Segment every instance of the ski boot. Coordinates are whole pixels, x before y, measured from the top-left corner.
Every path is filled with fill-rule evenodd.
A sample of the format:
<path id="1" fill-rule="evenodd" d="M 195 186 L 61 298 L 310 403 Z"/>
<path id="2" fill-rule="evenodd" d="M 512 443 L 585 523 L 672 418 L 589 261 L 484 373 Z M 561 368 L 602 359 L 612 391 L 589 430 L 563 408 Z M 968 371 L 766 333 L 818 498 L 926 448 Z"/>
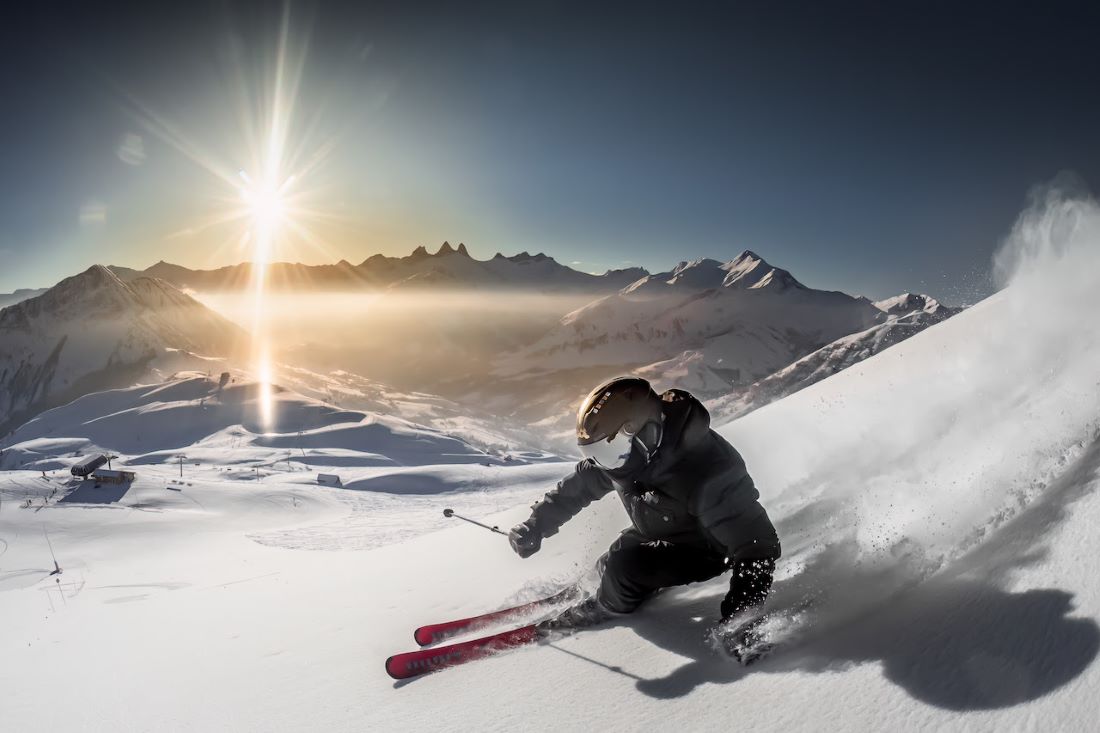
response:
<path id="1" fill-rule="evenodd" d="M 556 616 L 538 623 L 536 627 L 540 639 L 547 641 L 555 640 L 563 637 L 574 631 L 595 626 L 617 617 L 624 615 L 610 610 L 600 602 L 596 596 L 590 596 L 569 607 Z"/>

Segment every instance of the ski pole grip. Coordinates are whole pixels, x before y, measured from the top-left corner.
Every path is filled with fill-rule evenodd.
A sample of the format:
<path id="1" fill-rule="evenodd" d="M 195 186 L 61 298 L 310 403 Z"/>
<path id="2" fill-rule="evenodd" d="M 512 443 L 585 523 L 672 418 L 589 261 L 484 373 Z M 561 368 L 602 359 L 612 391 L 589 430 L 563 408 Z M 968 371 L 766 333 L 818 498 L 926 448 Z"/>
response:
<path id="1" fill-rule="evenodd" d="M 448 518 L 453 517 L 454 513 L 453 509 L 449 508 L 444 508 L 443 513 L 444 517 Z"/>

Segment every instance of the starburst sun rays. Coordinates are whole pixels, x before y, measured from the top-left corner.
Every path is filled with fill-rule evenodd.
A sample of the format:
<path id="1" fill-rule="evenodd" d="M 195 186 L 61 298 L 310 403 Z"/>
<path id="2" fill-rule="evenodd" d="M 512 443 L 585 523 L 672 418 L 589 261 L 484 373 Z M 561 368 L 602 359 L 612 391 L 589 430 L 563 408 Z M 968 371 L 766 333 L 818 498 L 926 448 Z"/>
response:
<path id="1" fill-rule="evenodd" d="M 212 176 L 217 187 L 207 214 L 187 225 L 184 233 L 193 236 L 210 229 L 229 227 L 229 239 L 211 253 L 211 259 L 223 259 L 227 245 L 242 248 L 251 263 L 251 370 L 258 387 L 258 421 L 265 432 L 276 426 L 272 382 L 274 376 L 271 329 L 266 306 L 269 265 L 286 252 L 305 246 L 330 259 L 332 253 L 314 229 L 319 225 L 341 219 L 315 205 L 318 191 L 309 189 L 309 179 L 322 165 L 335 147 L 332 139 L 310 147 L 307 135 L 296 136 L 295 112 L 304 68 L 305 44 L 297 51 L 290 49 L 289 10 L 284 7 L 274 54 L 261 75 L 263 83 L 254 83 L 242 67 L 234 68 L 236 106 L 243 153 L 233 162 L 210 152 L 211 146 L 204 145 L 175 123 L 127 94 L 142 127 Z"/>

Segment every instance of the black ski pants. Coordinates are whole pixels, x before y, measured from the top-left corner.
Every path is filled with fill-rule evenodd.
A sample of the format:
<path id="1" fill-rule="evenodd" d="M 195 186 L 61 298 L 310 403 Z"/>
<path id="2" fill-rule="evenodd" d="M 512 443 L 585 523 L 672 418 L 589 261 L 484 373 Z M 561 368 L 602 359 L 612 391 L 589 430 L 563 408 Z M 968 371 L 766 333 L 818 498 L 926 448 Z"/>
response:
<path id="1" fill-rule="evenodd" d="M 709 548 L 686 544 L 677 544 L 648 538 L 630 528 L 615 541 L 596 564 L 602 578 L 597 597 L 606 608 L 619 613 L 630 613 L 659 589 L 712 579 L 732 569 L 723 556 Z M 731 581 L 731 596 L 748 601 L 745 606 L 762 601 L 771 585 L 771 571 L 774 567 L 774 560 L 756 564 L 766 567 L 768 571 L 765 579 L 759 572 L 751 574 L 735 571 Z M 739 583 L 747 586 L 740 588 Z"/>

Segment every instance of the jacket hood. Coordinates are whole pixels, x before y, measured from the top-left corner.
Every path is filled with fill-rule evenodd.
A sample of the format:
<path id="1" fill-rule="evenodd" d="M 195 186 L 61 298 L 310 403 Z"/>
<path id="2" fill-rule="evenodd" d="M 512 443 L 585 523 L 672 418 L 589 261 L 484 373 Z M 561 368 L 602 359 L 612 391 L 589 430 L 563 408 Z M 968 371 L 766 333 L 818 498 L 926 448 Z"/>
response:
<path id="1" fill-rule="evenodd" d="M 661 449 L 689 452 L 706 437 L 710 429 L 710 414 L 700 401 L 688 392 L 680 389 L 671 389 L 661 394 L 661 404 L 664 417 L 663 436 L 661 442 Z"/>

